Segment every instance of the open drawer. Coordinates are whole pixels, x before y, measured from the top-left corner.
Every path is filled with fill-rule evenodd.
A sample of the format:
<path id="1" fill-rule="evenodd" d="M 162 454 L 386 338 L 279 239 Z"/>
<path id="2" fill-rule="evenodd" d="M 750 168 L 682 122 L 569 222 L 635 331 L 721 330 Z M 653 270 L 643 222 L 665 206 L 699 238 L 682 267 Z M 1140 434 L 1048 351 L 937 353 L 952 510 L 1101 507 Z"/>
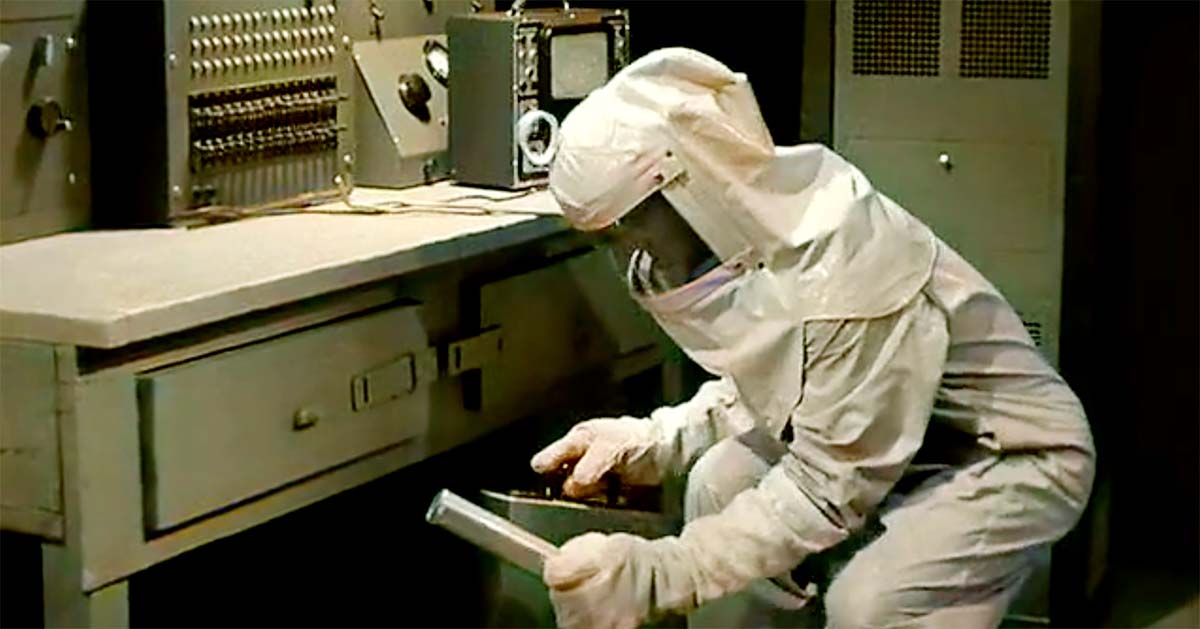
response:
<path id="1" fill-rule="evenodd" d="M 428 427 L 430 406 L 427 383 L 436 378 L 436 355 L 429 347 L 417 305 L 406 305 L 315 328 L 143 374 L 138 382 L 147 527 L 153 530 L 166 529 L 422 434 Z"/>

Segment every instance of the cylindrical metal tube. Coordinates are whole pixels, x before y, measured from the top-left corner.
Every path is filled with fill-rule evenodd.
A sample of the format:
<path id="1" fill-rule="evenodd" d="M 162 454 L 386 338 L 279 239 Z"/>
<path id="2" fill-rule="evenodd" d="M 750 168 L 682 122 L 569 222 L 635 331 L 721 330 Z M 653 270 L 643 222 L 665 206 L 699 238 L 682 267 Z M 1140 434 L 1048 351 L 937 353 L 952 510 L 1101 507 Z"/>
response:
<path id="1" fill-rule="evenodd" d="M 435 497 L 426 514 L 427 521 L 442 527 L 486 550 L 540 577 L 544 560 L 558 549 L 550 542 L 487 510 L 472 503 L 448 490 L 442 490 Z"/>

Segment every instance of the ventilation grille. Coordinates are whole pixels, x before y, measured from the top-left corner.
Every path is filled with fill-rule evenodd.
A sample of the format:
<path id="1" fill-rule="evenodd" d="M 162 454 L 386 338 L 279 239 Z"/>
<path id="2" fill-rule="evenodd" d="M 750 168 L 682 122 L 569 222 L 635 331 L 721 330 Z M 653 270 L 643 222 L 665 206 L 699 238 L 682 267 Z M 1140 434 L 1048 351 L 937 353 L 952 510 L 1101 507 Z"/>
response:
<path id="1" fill-rule="evenodd" d="M 854 74 L 871 75 L 933 76 L 939 75 L 940 31 L 940 0 L 855 0 L 853 7 L 853 53 L 852 70 Z"/>
<path id="2" fill-rule="evenodd" d="M 969 78 L 1047 78 L 1049 71 L 1051 19 L 1051 0 L 964 0 L 962 17 L 963 23 L 960 75 Z"/>
<path id="3" fill-rule="evenodd" d="M 1022 320 L 1023 324 L 1037 347 L 1042 347 L 1043 343 L 1043 335 L 1042 324 L 1039 322 L 1027 320 Z"/>

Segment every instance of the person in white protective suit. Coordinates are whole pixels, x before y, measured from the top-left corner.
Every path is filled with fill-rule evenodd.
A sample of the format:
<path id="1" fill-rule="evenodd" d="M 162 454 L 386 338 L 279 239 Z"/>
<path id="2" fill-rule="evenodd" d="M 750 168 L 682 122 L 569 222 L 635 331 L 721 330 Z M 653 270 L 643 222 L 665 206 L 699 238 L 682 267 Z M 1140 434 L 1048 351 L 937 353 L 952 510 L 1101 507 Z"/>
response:
<path id="1" fill-rule="evenodd" d="M 633 484 L 654 484 L 673 474 L 687 474 L 684 527 L 679 535 L 650 540 L 626 534 L 588 533 L 568 541 L 545 564 L 543 576 L 563 627 L 635 627 L 662 614 L 693 612 L 692 623 L 705 625 L 704 611 L 743 596 L 778 610 L 801 608 L 819 583 L 825 622 L 834 627 L 934 626 L 971 628 L 997 625 L 1034 559 L 1078 521 L 1090 493 L 1095 457 L 1089 428 L 1079 400 L 1038 351 L 1014 310 L 991 284 L 917 219 L 881 193 L 854 166 L 824 146 L 775 147 L 745 76 L 696 51 L 666 48 L 637 60 L 578 105 L 562 124 L 549 187 L 573 227 L 609 235 L 634 298 L 693 360 L 715 376 L 691 400 L 641 418 L 599 418 L 580 423 L 532 458 L 533 469 L 544 473 L 574 465 L 563 489 L 571 496 L 587 495 L 610 472 Z"/>

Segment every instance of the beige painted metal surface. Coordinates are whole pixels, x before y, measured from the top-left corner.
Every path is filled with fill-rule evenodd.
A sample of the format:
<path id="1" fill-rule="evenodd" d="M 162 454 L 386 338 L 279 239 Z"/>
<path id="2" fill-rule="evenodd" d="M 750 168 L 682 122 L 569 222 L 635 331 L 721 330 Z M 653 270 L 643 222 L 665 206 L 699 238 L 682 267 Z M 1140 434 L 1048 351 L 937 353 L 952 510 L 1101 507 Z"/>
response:
<path id="1" fill-rule="evenodd" d="M 1061 200 L 1054 197 L 1056 182 L 1054 147 L 1042 144 L 854 139 L 847 142 L 844 149 L 882 190 L 891 190 L 898 202 L 910 209 L 997 286 L 1017 309 L 1047 357 L 1057 357 L 1063 233 Z M 937 160 L 942 153 L 951 156 L 953 167 L 947 171 Z"/>
<path id="2" fill-rule="evenodd" d="M 64 234 L 0 247 L 0 336 L 10 338 L 105 348 L 115 347 L 332 291 L 470 257 L 567 230 L 551 197 L 544 190 L 520 196 L 445 184 L 402 190 L 355 189 L 352 199 L 356 205 L 394 212 L 382 215 L 336 215 L 312 213 L 250 219 L 197 229 L 137 230 Z M 341 203 L 317 207 L 334 213 L 348 208 Z M 472 209 L 486 205 L 491 214 Z M 509 200 L 488 203 L 489 197 Z"/>
<path id="3" fill-rule="evenodd" d="M 152 529 L 167 528 L 423 433 L 428 426 L 430 411 L 427 384 L 436 377 L 436 370 L 417 374 L 415 356 L 424 355 L 428 342 L 419 317 L 419 306 L 402 307 L 290 335 L 140 376 L 137 389 L 141 406 L 149 522 Z M 379 367 L 408 358 L 403 393 L 382 381 L 385 374 L 400 375 L 398 370 L 379 371 Z M 355 409 L 355 382 L 366 403 Z M 374 386 L 367 388 L 363 375 L 375 374 Z"/>
<path id="4" fill-rule="evenodd" d="M 80 574 L 85 570 L 80 562 L 80 557 L 70 546 L 43 545 L 42 567 L 43 571 L 44 627 L 97 627 L 112 628 L 129 626 L 128 582 L 121 581 L 100 589 L 87 592 L 80 588 Z"/>
<path id="5" fill-rule="evenodd" d="M 503 349 L 492 368 L 486 369 L 482 377 L 482 409 L 486 412 L 498 412 L 525 398 L 538 395 L 564 376 L 613 359 L 616 355 L 654 345 L 653 327 L 637 314 L 623 290 L 619 276 L 606 261 L 603 252 L 595 252 L 549 266 L 487 283 L 480 287 L 480 318 L 482 328 L 499 327 L 503 332 Z"/>
<path id="6" fill-rule="evenodd" d="M 55 352 L 52 346 L 7 342 L 0 345 L 0 507 L 0 520 L 7 529 L 48 537 L 61 537 L 61 486 L 56 412 L 58 404 Z"/>

